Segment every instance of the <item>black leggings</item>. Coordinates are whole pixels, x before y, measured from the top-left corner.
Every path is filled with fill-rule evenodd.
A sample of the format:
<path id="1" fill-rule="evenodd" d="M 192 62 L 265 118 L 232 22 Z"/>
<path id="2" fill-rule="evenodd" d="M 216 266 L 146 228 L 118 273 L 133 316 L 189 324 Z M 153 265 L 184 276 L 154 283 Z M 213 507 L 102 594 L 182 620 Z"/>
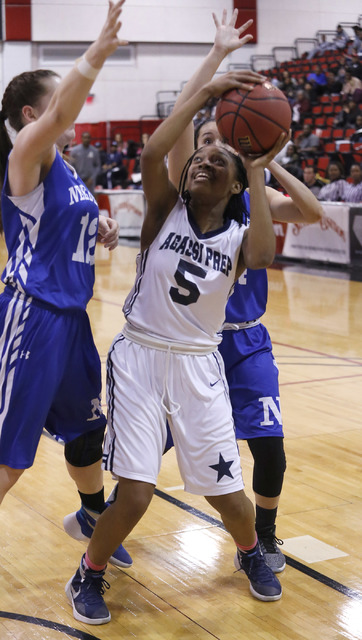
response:
<path id="1" fill-rule="evenodd" d="M 93 464 L 101 459 L 102 459 L 102 450 L 105 427 L 101 427 L 97 429 L 84 434 L 75 439 L 70 442 L 65 444 L 64 453 L 67 462 L 73 466 L 78 467 L 85 467 Z"/>
<path id="2" fill-rule="evenodd" d="M 273 498 L 279 496 L 281 492 L 286 464 L 283 439 L 282 437 L 261 437 L 247 440 L 249 447 L 254 459 L 253 482 L 253 491 L 261 496 Z"/>

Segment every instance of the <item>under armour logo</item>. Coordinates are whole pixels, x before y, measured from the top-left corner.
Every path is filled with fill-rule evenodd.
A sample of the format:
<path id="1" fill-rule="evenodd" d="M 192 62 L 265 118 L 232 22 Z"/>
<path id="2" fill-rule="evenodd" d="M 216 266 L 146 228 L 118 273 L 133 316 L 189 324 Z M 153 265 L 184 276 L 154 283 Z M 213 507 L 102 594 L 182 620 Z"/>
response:
<path id="1" fill-rule="evenodd" d="M 30 353 L 30 351 L 26 351 L 22 350 L 20 356 L 20 358 L 29 359 Z"/>
<path id="2" fill-rule="evenodd" d="M 88 421 L 93 421 L 98 419 L 102 414 L 101 402 L 100 397 L 91 400 L 91 409 L 92 415 L 91 417 L 86 420 Z"/>

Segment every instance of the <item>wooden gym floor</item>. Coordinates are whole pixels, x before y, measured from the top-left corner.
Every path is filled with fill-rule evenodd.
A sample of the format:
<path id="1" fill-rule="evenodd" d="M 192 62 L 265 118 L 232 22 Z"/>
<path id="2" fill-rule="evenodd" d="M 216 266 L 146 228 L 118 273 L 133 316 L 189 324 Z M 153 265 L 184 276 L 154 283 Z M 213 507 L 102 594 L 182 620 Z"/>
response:
<path id="1" fill-rule="evenodd" d="M 85 545 L 69 538 L 62 530 L 62 516 L 78 508 L 78 495 L 65 470 L 62 445 L 43 435 L 34 467 L 28 471 L 5 499 L 1 509 L 0 558 L 0 640 L 62 640 L 68 638 L 108 640 L 207 639 L 232 640 L 362 640 L 362 476 L 361 472 L 362 284 L 335 270 L 304 270 L 294 265 L 269 269 L 270 293 L 265 323 L 270 331 L 280 372 L 280 388 L 288 466 L 279 511 L 277 533 L 283 540 L 288 565 L 280 576 L 284 596 L 276 603 L 262 603 L 250 596 L 247 578 L 233 569 L 234 543 L 221 527 L 216 513 L 203 499 L 183 492 L 173 451 L 165 456 L 156 494 L 149 510 L 125 544 L 135 563 L 128 571 L 112 567 L 106 574 L 112 588 L 105 595 L 113 618 L 108 625 L 94 627 L 76 622 L 64 593 L 64 586 L 77 567 Z M 110 343 L 123 324 L 122 303 L 134 280 L 136 248 L 121 246 L 112 254 L 97 247 L 97 277 L 95 295 L 88 307 L 103 366 Z M 251 496 L 251 458 L 246 445 L 241 442 L 241 457 L 247 493 Z M 108 474 L 105 480 L 107 492 L 114 485 Z M 1 264 L 6 263 L 2 245 Z"/>

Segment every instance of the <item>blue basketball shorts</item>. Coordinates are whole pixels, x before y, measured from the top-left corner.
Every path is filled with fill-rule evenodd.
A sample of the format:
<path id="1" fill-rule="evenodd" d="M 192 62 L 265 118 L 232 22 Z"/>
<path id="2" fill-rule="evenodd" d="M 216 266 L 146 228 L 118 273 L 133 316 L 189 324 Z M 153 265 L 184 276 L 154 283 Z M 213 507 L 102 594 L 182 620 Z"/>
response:
<path id="1" fill-rule="evenodd" d="M 222 343 L 218 347 L 223 358 L 232 406 L 237 438 L 242 439 L 275 436 L 283 437 L 283 429 L 280 404 L 279 387 L 279 371 L 272 352 L 272 346 L 269 334 L 266 328 L 262 323 L 253 327 L 237 330 L 224 330 Z"/>
<path id="2" fill-rule="evenodd" d="M 18 293 L 9 293 L 8 287 L 0 298 L 0 463 L 14 468 L 24 469 L 32 466 L 43 427 L 52 435 L 68 442 L 85 433 L 104 426 L 107 422 L 101 407 L 101 368 L 99 356 L 94 343 L 87 313 L 83 310 L 64 311 L 53 308 Z"/>

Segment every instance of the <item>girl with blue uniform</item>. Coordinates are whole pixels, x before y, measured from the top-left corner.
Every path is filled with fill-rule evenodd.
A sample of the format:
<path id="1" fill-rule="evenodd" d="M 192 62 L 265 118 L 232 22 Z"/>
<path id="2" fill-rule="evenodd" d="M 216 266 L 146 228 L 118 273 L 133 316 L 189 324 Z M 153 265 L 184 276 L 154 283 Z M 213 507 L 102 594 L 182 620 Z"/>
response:
<path id="1" fill-rule="evenodd" d="M 218 348 L 224 360 L 237 438 L 246 439 L 254 459 L 253 483 L 256 505 L 256 529 L 261 549 L 268 564 L 276 574 L 285 568 L 285 558 L 278 547 L 279 540 L 275 537 L 277 509 L 286 466 L 283 442 L 283 431 L 280 404 L 277 366 L 273 356 L 269 333 L 260 320 L 266 310 L 268 286 L 266 270 L 246 269 L 237 282 L 227 304 L 222 341 Z M 286 197 L 272 188 L 264 187 L 273 220 L 286 222 L 313 223 L 321 219 L 323 212 L 320 205 L 308 188 L 272 160 L 267 167 L 290 197 Z M 235 28 L 238 13 L 236 9 L 228 23 L 225 9 L 220 22 L 213 13 L 216 30 L 215 42 L 204 62 L 185 86 L 174 107 L 176 112 L 197 89 L 212 78 L 221 63 L 229 53 L 241 47 L 251 36 L 240 37 L 251 22 L 247 23 L 238 29 Z M 191 125 L 186 128 L 168 155 L 170 178 L 175 185 L 179 184 L 182 169 L 196 142 L 196 146 L 214 144 L 221 138 L 214 121 L 207 121 L 195 133 Z M 253 72 L 244 72 L 244 89 L 252 89 L 255 84 L 265 81 L 264 77 Z M 250 184 L 244 195 L 244 206 L 250 219 L 250 200 L 253 196 L 253 188 Z"/>
<path id="2" fill-rule="evenodd" d="M 117 36 L 120 25 L 119 18 L 124 0 L 110 4 L 106 21 L 99 37 L 69 74 L 62 80 L 53 71 L 41 70 L 22 73 L 10 82 L 3 95 L 0 117 L 0 160 L 2 225 L 9 257 L 1 279 L 6 286 L 0 299 L 0 502 L 26 469 L 32 466 L 43 428 L 65 442 L 65 456 L 69 473 L 76 483 L 84 505 L 75 519 L 78 531 L 89 538 L 92 524 L 105 506 L 101 465 L 102 445 L 106 420 L 101 407 L 101 376 L 100 361 L 93 339 L 85 307 L 93 294 L 95 246 L 98 237 L 110 250 L 118 245 L 118 228 L 114 221 L 99 216 L 97 203 L 74 169 L 62 159 L 61 151 L 74 137 L 74 123 L 105 60 L 121 44 Z M 122 547 L 115 553 L 128 566 L 133 562 Z M 5 126 L 7 120 L 17 135 L 13 146 Z"/>

